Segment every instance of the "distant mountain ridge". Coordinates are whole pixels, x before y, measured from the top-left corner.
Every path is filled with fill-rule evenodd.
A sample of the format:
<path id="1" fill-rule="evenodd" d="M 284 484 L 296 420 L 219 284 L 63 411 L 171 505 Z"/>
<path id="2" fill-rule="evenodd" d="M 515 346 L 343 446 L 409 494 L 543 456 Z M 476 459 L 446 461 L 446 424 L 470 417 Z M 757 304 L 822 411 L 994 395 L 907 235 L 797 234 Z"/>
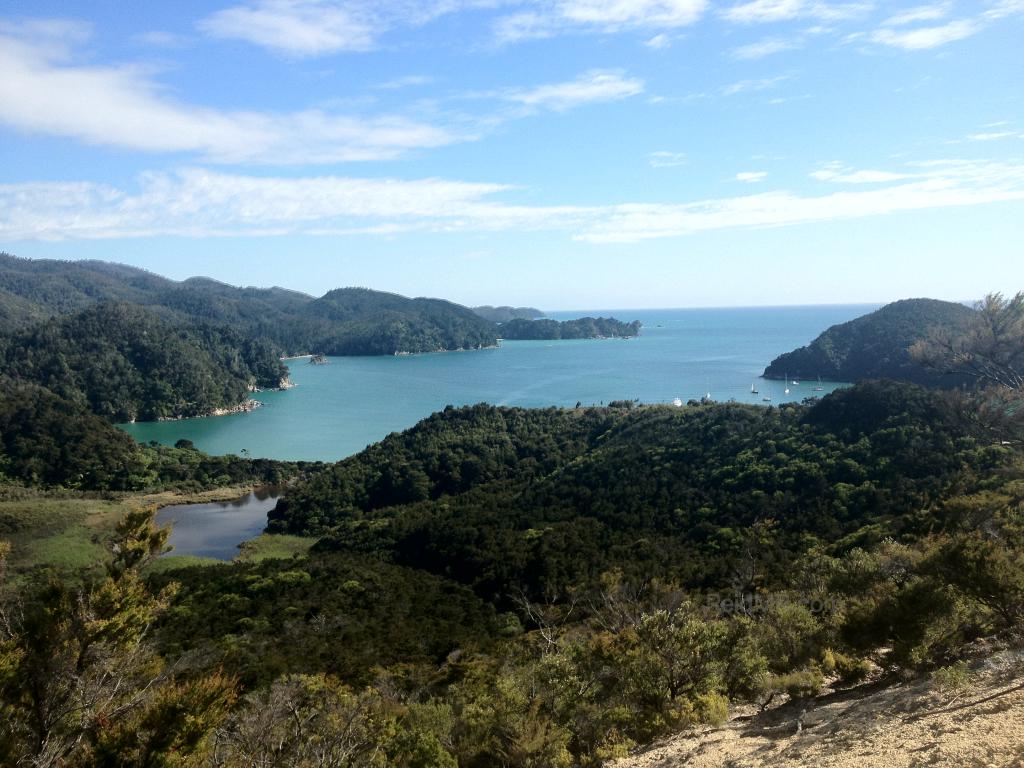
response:
<path id="1" fill-rule="evenodd" d="M 502 324 L 499 329 L 501 338 L 511 340 L 554 340 L 616 338 L 631 338 L 638 335 L 641 325 L 639 321 L 625 322 L 609 317 L 584 317 L 572 320 L 558 321 L 546 318 L 537 320 L 515 319 Z"/>
<path id="2" fill-rule="evenodd" d="M 269 339 L 285 354 L 316 352 L 331 355 L 364 355 L 410 353 L 491 346 L 497 343 L 494 325 L 467 308 L 440 299 L 412 298 L 361 288 L 341 288 L 318 298 L 282 288 L 243 288 L 200 277 L 177 282 L 137 268 L 97 261 L 70 262 L 22 259 L 0 253 L 0 327 L 9 330 L 26 327 L 55 315 L 65 315 L 107 300 L 141 305 L 174 323 L 207 323 L 227 326 L 247 337 Z"/>
<path id="3" fill-rule="evenodd" d="M 933 329 L 942 329 L 957 334 L 964 332 L 975 315 L 975 311 L 960 303 L 918 298 L 897 301 L 861 317 L 829 328 L 808 345 L 777 357 L 764 371 L 764 377 L 770 379 L 796 378 L 807 379 L 820 378 L 835 381 L 854 381 L 883 378 L 908 381 L 928 386 L 958 386 L 967 382 L 960 377 L 941 375 L 926 368 L 911 358 L 909 348 Z"/>
<path id="4" fill-rule="evenodd" d="M 484 305 L 482 306 L 472 307 L 472 311 L 491 322 L 498 323 L 504 323 L 516 319 L 534 320 L 544 317 L 545 313 L 535 308 L 529 307 L 495 306 Z"/>

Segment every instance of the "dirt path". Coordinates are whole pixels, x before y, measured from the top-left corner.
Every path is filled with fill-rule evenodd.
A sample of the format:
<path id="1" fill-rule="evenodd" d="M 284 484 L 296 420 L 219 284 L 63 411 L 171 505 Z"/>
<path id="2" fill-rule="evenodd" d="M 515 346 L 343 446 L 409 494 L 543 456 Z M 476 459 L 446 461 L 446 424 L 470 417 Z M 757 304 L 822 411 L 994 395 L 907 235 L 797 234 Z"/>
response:
<path id="1" fill-rule="evenodd" d="M 763 766 L 774 768 L 912 768 L 932 766 L 1024 768 L 1024 654 L 1018 651 L 999 654 L 972 666 L 967 686 L 955 692 L 938 693 L 928 680 L 885 687 L 876 685 L 825 695 L 803 707 L 792 703 L 761 714 L 740 713 L 721 728 L 680 734 L 637 755 L 611 763 L 609 768 L 759 768 Z M 803 709 L 802 728 L 798 733 L 798 720 Z"/>

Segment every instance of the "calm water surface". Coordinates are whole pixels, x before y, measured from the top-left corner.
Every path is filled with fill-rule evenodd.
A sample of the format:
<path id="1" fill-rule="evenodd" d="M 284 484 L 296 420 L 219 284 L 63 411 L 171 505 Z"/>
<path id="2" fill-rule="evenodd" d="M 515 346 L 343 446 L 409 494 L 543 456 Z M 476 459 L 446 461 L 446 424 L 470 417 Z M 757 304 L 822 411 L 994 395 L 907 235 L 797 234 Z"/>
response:
<path id="1" fill-rule="evenodd" d="M 280 494 L 279 490 L 272 488 L 259 489 L 233 501 L 169 506 L 158 510 L 156 521 L 162 525 L 169 523 L 174 526 L 168 542 L 173 548 L 169 555 L 188 555 L 229 560 L 238 554 L 238 543 L 259 535 L 266 525 L 268 512 L 274 507 Z"/>
<path id="2" fill-rule="evenodd" d="M 294 460 L 336 460 L 354 453 L 394 431 L 404 430 L 444 406 L 483 402 L 530 407 L 606 403 L 611 400 L 637 398 L 646 403 L 684 401 L 710 393 L 714 399 L 758 403 L 769 393 L 775 404 L 811 396 L 817 381 L 803 382 L 784 395 L 785 383 L 760 380 L 760 374 L 773 357 L 808 343 L 830 325 L 846 321 L 877 308 L 873 305 L 844 306 L 673 310 L 607 310 L 549 313 L 555 320 L 598 314 L 643 322 L 641 337 L 629 340 L 603 340 L 504 342 L 496 349 L 409 356 L 331 358 L 329 365 L 313 366 L 303 359 L 289 362 L 295 389 L 256 395 L 265 405 L 251 413 L 200 419 L 123 425 L 136 439 L 172 444 L 182 437 L 193 441 L 198 448 L 213 454 L 236 454 Z M 824 393 L 840 384 L 823 382 Z M 752 382 L 760 394 L 750 394 Z"/>

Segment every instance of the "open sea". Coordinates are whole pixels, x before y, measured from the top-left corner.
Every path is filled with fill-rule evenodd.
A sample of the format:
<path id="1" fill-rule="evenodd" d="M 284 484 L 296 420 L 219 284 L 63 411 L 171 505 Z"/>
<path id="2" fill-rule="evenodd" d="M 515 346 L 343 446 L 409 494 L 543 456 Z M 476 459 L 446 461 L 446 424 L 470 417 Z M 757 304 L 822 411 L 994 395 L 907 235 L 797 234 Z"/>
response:
<path id="1" fill-rule="evenodd" d="M 766 404 L 761 399 L 770 393 L 773 405 L 826 393 L 843 383 L 822 381 L 823 392 L 814 392 L 817 380 L 787 384 L 758 378 L 770 361 L 778 355 L 806 344 L 827 328 L 877 309 L 877 305 L 833 305 L 804 307 L 641 310 L 597 310 L 581 312 L 551 312 L 547 316 L 560 320 L 599 315 L 643 322 L 642 334 L 633 340 L 505 341 L 496 349 L 406 356 L 330 358 L 329 365 L 311 366 L 306 359 L 289 360 L 294 389 L 256 394 L 264 406 L 245 414 L 174 421 L 120 425 L 141 442 L 153 440 L 170 445 L 184 437 L 209 454 L 234 454 L 292 460 L 336 460 L 353 454 L 393 432 L 403 430 L 444 406 L 479 403 L 533 407 L 600 404 L 619 399 L 638 399 L 644 403 L 670 403 L 677 397 L 684 402 L 710 394 L 713 399 Z M 750 394 L 752 383 L 760 393 Z"/>

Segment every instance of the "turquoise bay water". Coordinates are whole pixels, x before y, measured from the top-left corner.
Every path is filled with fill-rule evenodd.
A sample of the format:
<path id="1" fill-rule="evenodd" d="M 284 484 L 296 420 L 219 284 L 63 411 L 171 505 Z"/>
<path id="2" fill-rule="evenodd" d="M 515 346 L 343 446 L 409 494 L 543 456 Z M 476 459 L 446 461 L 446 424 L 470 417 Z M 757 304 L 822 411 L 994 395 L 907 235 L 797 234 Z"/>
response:
<path id="1" fill-rule="evenodd" d="M 444 406 L 483 402 L 527 407 L 588 405 L 635 397 L 646 403 L 694 400 L 709 392 L 714 400 L 758 403 L 770 392 L 774 404 L 826 393 L 840 384 L 823 381 L 824 392 L 812 392 L 817 381 L 806 381 L 784 393 L 787 383 L 757 378 L 775 356 L 808 343 L 826 328 L 874 310 L 875 305 L 838 306 L 729 309 L 619 310 L 549 313 L 555 320 L 598 314 L 643 322 L 641 336 L 631 340 L 509 341 L 495 349 L 410 356 L 331 358 L 329 365 L 313 366 L 304 359 L 289 361 L 295 389 L 257 394 L 264 406 L 247 414 L 176 421 L 121 425 L 138 440 L 172 444 L 182 437 L 193 441 L 198 448 L 213 454 L 236 454 L 292 460 L 336 460 L 352 454 L 392 432 L 405 429 Z M 757 396 L 749 393 L 753 382 L 760 391 Z"/>

